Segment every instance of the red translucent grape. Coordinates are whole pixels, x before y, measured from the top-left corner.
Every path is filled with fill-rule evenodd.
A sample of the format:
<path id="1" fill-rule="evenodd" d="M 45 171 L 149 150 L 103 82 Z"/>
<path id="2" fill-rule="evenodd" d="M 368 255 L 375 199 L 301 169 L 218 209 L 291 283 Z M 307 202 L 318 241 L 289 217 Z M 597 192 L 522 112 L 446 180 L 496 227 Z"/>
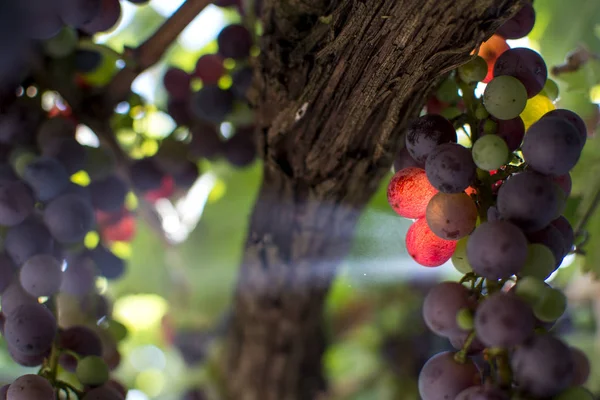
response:
<path id="1" fill-rule="evenodd" d="M 223 58 L 216 54 L 205 54 L 199 58 L 196 64 L 194 75 L 195 76 L 201 79 L 204 84 L 216 84 L 219 80 L 225 73 L 225 68 L 223 64 Z"/>
<path id="2" fill-rule="evenodd" d="M 431 231 L 425 218 L 421 218 L 414 223 L 409 229 L 406 236 L 406 243 L 407 251 L 414 260 L 421 265 L 429 267 L 434 267 L 442 265 L 450 259 L 456 248 L 457 241 L 444 240 L 440 238 Z"/>
<path id="3" fill-rule="evenodd" d="M 427 206 L 430 200 L 438 191 L 430 184 L 425 172 L 422 168 L 410 167 L 397 172 L 390 181 L 387 191 L 387 196 L 390 206 L 402 217 L 415 219 L 425 216 Z"/>

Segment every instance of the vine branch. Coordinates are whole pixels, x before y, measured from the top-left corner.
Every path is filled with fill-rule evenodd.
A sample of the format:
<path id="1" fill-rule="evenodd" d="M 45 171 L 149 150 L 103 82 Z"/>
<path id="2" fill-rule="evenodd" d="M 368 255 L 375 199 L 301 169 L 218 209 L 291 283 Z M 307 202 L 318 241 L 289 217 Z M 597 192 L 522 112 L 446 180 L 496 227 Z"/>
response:
<path id="1" fill-rule="evenodd" d="M 207 5 L 211 4 L 211 0 L 186 0 L 174 14 L 168 18 L 156 32 L 135 49 L 126 49 L 125 55 L 128 60 L 127 66 L 118 72 L 106 88 L 107 102 L 109 106 L 113 106 L 126 99 L 132 83 L 138 75 L 158 62 L 171 45 L 183 31 Z"/>

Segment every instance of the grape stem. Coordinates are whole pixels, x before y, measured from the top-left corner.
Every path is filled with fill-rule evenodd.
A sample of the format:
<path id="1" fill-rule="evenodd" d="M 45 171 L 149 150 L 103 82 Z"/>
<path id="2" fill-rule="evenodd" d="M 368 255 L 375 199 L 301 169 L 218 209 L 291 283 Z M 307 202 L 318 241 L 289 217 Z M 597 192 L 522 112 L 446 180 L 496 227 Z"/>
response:
<path id="1" fill-rule="evenodd" d="M 140 73 L 157 63 L 171 45 L 181 33 L 195 18 L 203 9 L 211 3 L 211 0 L 186 0 L 174 14 L 168 18 L 156 32 L 139 46 L 136 48 L 126 50 L 125 54 L 128 58 L 126 67 L 119 71 L 108 85 L 107 92 L 107 100 L 109 104 L 114 105 L 125 100 L 130 91 L 131 84 Z"/>
<path id="2" fill-rule="evenodd" d="M 464 364 L 466 362 L 467 356 L 468 351 L 470 347 L 476 336 L 475 330 L 474 330 L 469 333 L 469 334 L 461 350 L 454 355 L 454 358 L 456 362 L 460 364 Z"/>

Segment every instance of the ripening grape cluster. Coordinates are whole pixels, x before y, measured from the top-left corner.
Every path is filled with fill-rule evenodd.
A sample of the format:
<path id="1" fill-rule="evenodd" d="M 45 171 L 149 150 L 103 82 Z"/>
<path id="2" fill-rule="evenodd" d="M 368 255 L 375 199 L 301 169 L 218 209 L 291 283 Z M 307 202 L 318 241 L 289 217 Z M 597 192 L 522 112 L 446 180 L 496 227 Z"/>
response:
<path id="1" fill-rule="evenodd" d="M 419 392 L 423 400 L 472 399 L 488 400 L 521 399 L 592 400 L 593 396 L 583 386 L 589 374 L 589 361 L 581 351 L 570 347 L 554 334 L 552 328 L 568 307 L 565 295 L 546 281 L 574 246 L 574 230 L 562 213 L 571 189 L 570 171 L 578 161 L 587 136 L 586 126 L 579 116 L 569 110 L 553 109 L 552 83 L 548 83 L 546 65 L 539 54 L 526 48 L 512 48 L 497 56 L 491 69 L 485 59 L 477 56 L 453 73 L 436 95 L 446 102 L 453 102 L 464 112 L 452 119 L 470 127 L 469 145 L 458 144 L 456 128 L 450 120 L 439 114 L 427 114 L 414 121 L 407 130 L 405 147 L 396 160 L 396 172 L 388 185 L 388 202 L 400 216 L 415 220 L 406 234 L 407 251 L 417 263 L 429 267 L 438 266 L 450 260 L 464 276 L 460 282 L 443 282 L 432 288 L 425 298 L 423 309 L 424 322 L 433 333 L 449 339 L 457 351 L 439 353 L 426 362 L 419 376 Z M 527 5 L 497 33 L 515 39 L 531 31 L 535 17 L 532 6 Z M 535 96 L 543 96 L 551 107 L 533 118 L 525 109 Z M 463 91 L 462 100 L 448 95 L 452 82 Z M 488 80 L 481 99 L 474 95 L 475 84 Z M 483 362 L 478 364 L 472 359 L 476 355 L 483 355 Z"/>
<path id="2" fill-rule="evenodd" d="M 169 67 L 163 78 L 163 83 L 169 97 L 167 110 L 179 125 L 189 127 L 191 136 L 189 151 L 190 157 L 213 159 L 223 157 L 234 166 L 243 167 L 253 162 L 256 157 L 256 147 L 254 139 L 254 114 L 248 106 L 247 93 L 252 82 L 252 69 L 248 63 L 253 45 L 252 33 L 244 25 L 233 24 L 223 28 L 217 37 L 218 49 L 217 53 L 200 56 L 193 71 L 189 73 L 177 67 Z M 230 131 L 223 135 L 220 127 L 226 121 L 231 123 Z M 197 91 L 195 85 L 200 87 Z"/>

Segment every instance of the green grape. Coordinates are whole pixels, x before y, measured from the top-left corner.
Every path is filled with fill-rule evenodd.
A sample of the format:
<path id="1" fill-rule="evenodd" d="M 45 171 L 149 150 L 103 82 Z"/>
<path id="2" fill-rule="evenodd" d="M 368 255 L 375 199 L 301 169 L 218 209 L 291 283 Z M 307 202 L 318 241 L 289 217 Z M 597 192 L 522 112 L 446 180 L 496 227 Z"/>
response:
<path id="1" fill-rule="evenodd" d="M 565 295 L 558 289 L 550 288 L 552 289 L 544 291 L 544 295 L 540 302 L 533 306 L 534 315 L 543 322 L 551 322 L 555 321 L 562 316 L 566 309 L 567 305 L 567 300 Z"/>
<path id="2" fill-rule="evenodd" d="M 128 333 L 127 329 L 123 324 L 118 321 L 110 319 L 111 320 L 108 320 L 107 330 L 113 338 L 115 341 L 119 342 L 123 340 L 127 337 Z"/>
<path id="3" fill-rule="evenodd" d="M 440 116 L 441 115 L 446 118 L 446 119 L 451 120 L 457 117 L 462 114 L 461 110 L 456 107 L 449 107 L 440 112 Z"/>
<path id="4" fill-rule="evenodd" d="M 483 120 L 489 117 L 489 114 L 483 105 L 484 104 L 478 104 L 476 109 L 475 112 L 476 119 Z"/>
<path id="5" fill-rule="evenodd" d="M 514 289 L 517 296 L 532 307 L 542 302 L 542 301 L 545 296 L 547 291 L 552 290 L 544 281 L 534 277 L 530 276 L 526 276 L 519 279 Z"/>
<path id="6" fill-rule="evenodd" d="M 107 46 L 102 45 L 89 41 L 84 41 L 79 43 L 78 49 L 84 51 L 95 52 L 100 55 L 100 62 L 98 66 L 92 70 L 81 74 L 85 82 L 92 86 L 99 87 L 106 85 L 118 71 L 117 62 L 119 59 L 119 55 Z"/>
<path id="7" fill-rule="evenodd" d="M 456 319 L 458 327 L 464 330 L 472 330 L 474 327 L 474 318 L 473 314 L 470 309 L 464 308 L 457 312 Z"/>
<path id="8" fill-rule="evenodd" d="M 453 254 L 451 259 L 454 266 L 460 273 L 465 274 L 472 272 L 472 268 L 467 258 L 466 252 L 467 242 L 469 237 L 468 236 L 458 240 L 456 248 Z"/>
<path id="9" fill-rule="evenodd" d="M 488 135 L 495 134 L 497 131 L 498 123 L 490 119 L 487 119 L 484 123 L 483 129 L 484 133 L 484 134 Z"/>
<path id="10" fill-rule="evenodd" d="M 525 108 L 527 103 L 527 92 L 525 86 L 515 77 L 506 75 L 496 77 L 490 81 L 485 89 L 483 96 L 483 101 L 487 111 L 493 116 L 499 119 L 504 120 L 512 119 L 518 117 Z"/>
<path id="11" fill-rule="evenodd" d="M 550 79 L 547 79 L 545 84 L 542 90 L 541 94 L 547 97 L 551 100 L 554 101 L 558 99 L 559 95 L 559 88 L 557 84 L 554 80 Z"/>
<path id="12" fill-rule="evenodd" d="M 509 150 L 505 140 L 496 135 L 485 135 L 478 139 L 473 146 L 472 151 L 472 156 L 477 167 L 483 170 L 490 171 L 498 169 L 505 164 L 506 164 L 509 159 Z"/>
<path id="13" fill-rule="evenodd" d="M 557 192 L 556 199 L 557 197 L 557 207 L 555 215 L 555 219 L 561 216 L 565 210 L 567 203 L 568 197 L 564 190 L 556 183 L 554 182 L 555 191 Z"/>
<path id="14" fill-rule="evenodd" d="M 546 245 L 535 243 L 528 245 L 528 255 L 524 267 L 518 275 L 524 277 L 528 276 L 536 278 L 543 281 L 549 277 L 555 269 L 556 265 L 556 260 L 551 250 Z"/>
<path id="15" fill-rule="evenodd" d="M 103 384 L 108 381 L 110 372 L 109 373 L 109 368 L 106 363 L 101 357 L 95 356 L 87 356 L 78 361 L 76 369 L 76 375 L 80 382 L 85 385 L 89 385 L 98 386 Z"/>
<path id="16" fill-rule="evenodd" d="M 562 392 L 558 395 L 553 397 L 552 400 L 594 400 L 594 396 L 590 392 L 589 390 L 581 386 L 573 387 L 569 388 Z"/>
<path id="17" fill-rule="evenodd" d="M 483 58 L 479 56 L 475 56 L 468 62 L 458 67 L 458 75 L 460 79 L 467 83 L 473 83 L 481 81 L 485 78 L 488 72 L 488 67 L 487 63 Z"/>
<path id="18" fill-rule="evenodd" d="M 72 53 L 77 45 L 78 37 L 77 31 L 73 28 L 65 25 L 57 35 L 48 40 L 44 44 L 44 50 L 47 55 L 54 58 L 62 58 Z"/>
<path id="19" fill-rule="evenodd" d="M 455 104 L 460 100 L 460 96 L 458 93 L 458 86 L 455 80 L 451 76 L 441 83 L 436 92 L 436 96 L 439 101 L 446 103 Z"/>

